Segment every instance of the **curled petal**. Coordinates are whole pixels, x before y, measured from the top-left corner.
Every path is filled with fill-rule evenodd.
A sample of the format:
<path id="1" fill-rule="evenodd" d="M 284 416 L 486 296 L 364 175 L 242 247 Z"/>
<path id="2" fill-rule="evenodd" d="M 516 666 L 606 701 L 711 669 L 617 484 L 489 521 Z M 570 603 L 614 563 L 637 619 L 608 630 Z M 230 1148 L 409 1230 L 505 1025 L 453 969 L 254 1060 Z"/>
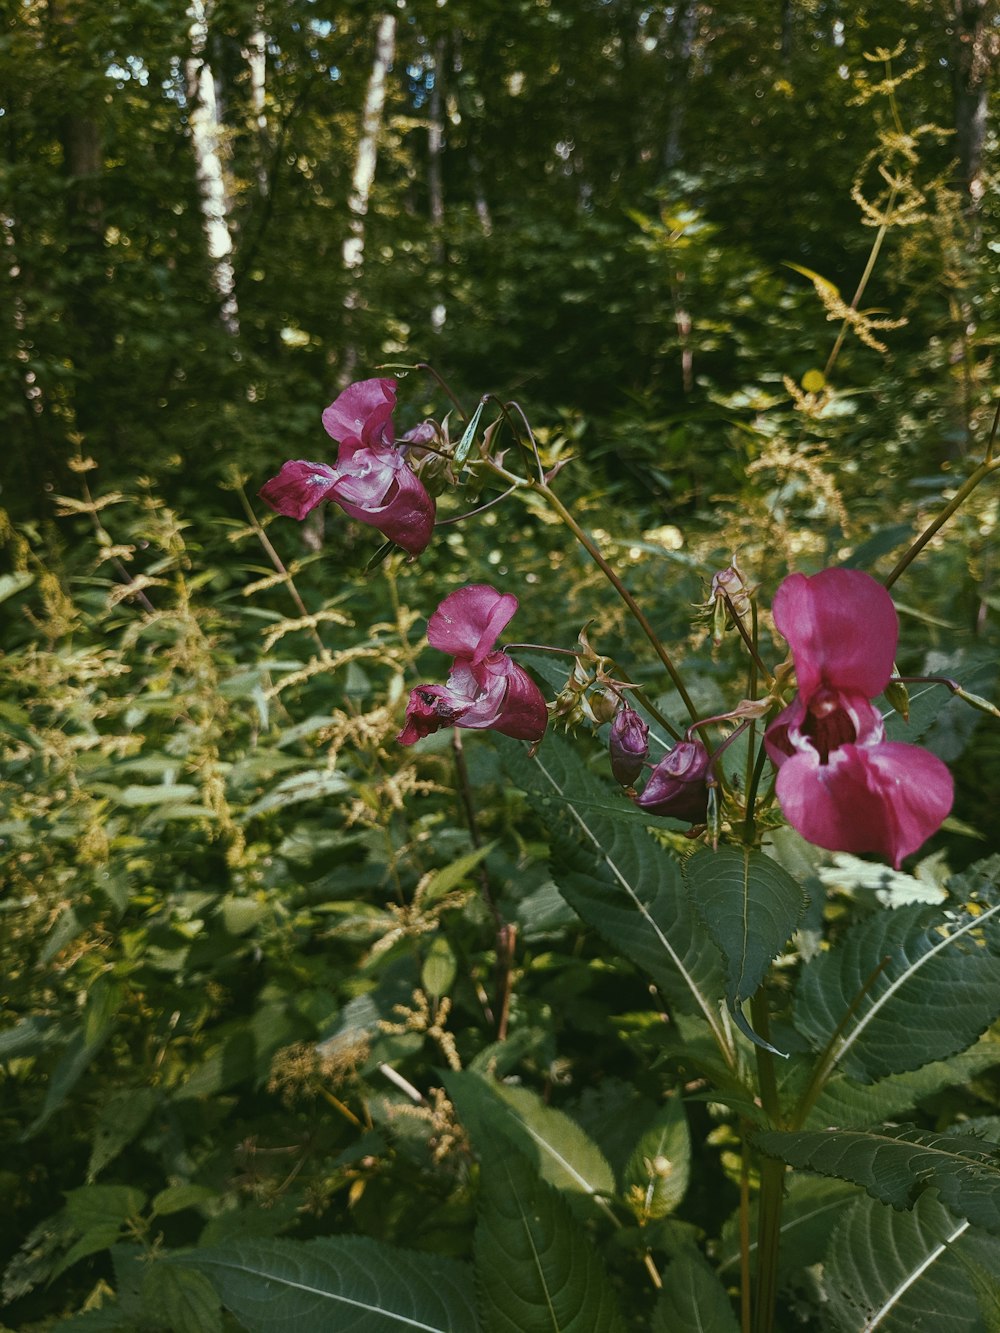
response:
<path id="1" fill-rule="evenodd" d="M 323 411 L 322 418 L 324 427 L 329 435 L 341 444 L 386 442 L 391 444 L 393 439 L 391 417 L 396 401 L 396 382 L 391 379 L 370 379 L 351 384 Z"/>
<path id="2" fill-rule="evenodd" d="M 711 760 L 704 746 L 698 741 L 682 741 L 666 754 L 653 769 L 641 795 L 635 798 L 638 805 L 651 813 L 696 822 L 705 819 L 708 795 L 707 780 Z"/>
<path id="3" fill-rule="evenodd" d="M 481 663 L 492 651 L 498 637 L 518 609 L 518 599 L 511 594 L 502 594 L 488 585 L 468 585 L 456 590 L 443 600 L 429 619 L 427 633 L 431 646 L 474 664 Z"/>
<path id="4" fill-rule="evenodd" d="M 405 746 L 413 744 L 418 740 L 446 726 L 454 724 L 458 715 L 462 710 L 460 704 L 457 708 L 448 688 L 440 685 L 421 685 L 411 691 L 405 714 L 406 722 L 396 738 L 397 742 Z"/>
<path id="5" fill-rule="evenodd" d="M 379 504 L 355 504 L 337 495 L 336 500 L 350 517 L 375 527 L 409 554 L 418 555 L 425 549 L 431 537 L 435 520 L 435 502 L 416 475 L 406 465 L 392 470 L 388 488 Z"/>
<path id="6" fill-rule="evenodd" d="M 548 710 L 543 696 L 539 688 L 525 670 L 503 654 L 498 654 L 508 664 L 506 675 L 507 687 L 505 697 L 498 719 L 493 725 L 493 729 L 513 738 L 534 741 L 542 737 L 546 729 L 548 718 Z"/>
<path id="7" fill-rule="evenodd" d="M 264 484 L 258 494 L 271 508 L 280 514 L 300 520 L 304 519 L 312 509 L 325 500 L 337 498 L 333 493 L 340 479 L 339 472 L 324 464 L 296 460 L 286 462 L 277 475 Z"/>
<path id="8" fill-rule="evenodd" d="M 891 674 L 898 636 L 897 614 L 887 591 L 869 575 L 856 569 L 830 568 L 810 577 L 793 573 L 777 588 L 772 607 L 776 625 L 791 647 L 800 692 L 807 700 L 824 684 L 835 689 L 861 693 L 870 699 L 882 692 Z"/>
<path id="9" fill-rule="evenodd" d="M 538 740 L 544 733 L 547 722 L 547 709 L 540 691 L 524 670 L 501 653 L 494 653 L 485 668 L 475 672 L 467 663 L 457 662 L 445 685 L 423 685 L 412 690 L 406 711 L 406 723 L 396 739 L 406 746 L 445 726 L 452 725 L 470 729 L 492 729 L 519 739 Z"/>
<path id="10" fill-rule="evenodd" d="M 807 840 L 829 850 L 884 855 L 897 869 L 903 858 L 915 850 L 936 831 L 951 809 L 953 794 L 952 776 L 940 758 L 916 746 L 891 741 L 866 745 L 844 745 L 835 752 L 828 764 L 821 764 L 815 751 L 804 749 L 785 761 L 778 773 L 776 791 L 786 818 Z"/>
<path id="11" fill-rule="evenodd" d="M 609 740 L 610 759 L 613 776 L 623 786 L 630 787 L 640 774 L 648 755 L 648 726 L 634 709 L 626 705 L 617 712 L 612 722 Z"/>

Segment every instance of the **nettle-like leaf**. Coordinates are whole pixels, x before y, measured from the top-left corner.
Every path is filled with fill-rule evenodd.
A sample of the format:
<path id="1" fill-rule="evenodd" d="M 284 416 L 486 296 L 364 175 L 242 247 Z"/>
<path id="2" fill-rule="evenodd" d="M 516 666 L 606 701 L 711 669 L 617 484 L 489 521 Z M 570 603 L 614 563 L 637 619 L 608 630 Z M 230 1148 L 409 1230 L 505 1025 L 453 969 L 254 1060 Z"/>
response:
<path id="1" fill-rule="evenodd" d="M 594 1333 L 624 1333 L 625 1326 L 600 1258 L 559 1192 L 537 1175 L 531 1164 L 514 1148 L 490 1154 L 483 1159 L 480 1182 L 480 1210 L 475 1243 L 477 1279 L 486 1328 L 491 1333 Z"/>
<path id="2" fill-rule="evenodd" d="M 650 1333 L 732 1333 L 737 1333 L 739 1325 L 723 1286 L 707 1262 L 696 1251 L 685 1251 L 670 1263 L 663 1274 L 663 1289 L 653 1313 Z"/>
<path id="3" fill-rule="evenodd" d="M 515 1146 L 534 1166 L 539 1177 L 572 1196 L 584 1196 L 601 1204 L 604 1198 L 615 1196 L 616 1185 L 613 1171 L 600 1149 L 571 1117 L 558 1109 L 546 1105 L 539 1096 L 528 1089 L 506 1085 L 469 1071 L 447 1072 L 444 1077 L 446 1090 L 471 1138 L 476 1152 L 483 1160 L 496 1153 L 498 1144 Z"/>
<path id="4" fill-rule="evenodd" d="M 747 848 L 721 847 L 716 851 L 702 850 L 687 860 L 682 869 L 695 907 L 724 958 L 727 976 L 726 999 L 736 1024 L 751 1040 L 773 1051 L 773 1047 L 752 1031 L 739 1006 L 757 992 L 772 959 L 788 940 L 801 915 L 804 903 L 802 887 L 774 860 Z"/>
<path id="5" fill-rule="evenodd" d="M 795 1166 L 856 1183 L 880 1201 L 901 1209 L 911 1207 L 920 1192 L 929 1184 L 937 1188 L 944 1202 L 953 1212 L 992 1233 L 1000 1234 L 1000 1146 L 970 1135 L 940 1135 L 909 1126 L 864 1130 L 838 1130 L 794 1132 L 764 1131 L 754 1137 L 761 1151 Z"/>
<path id="6" fill-rule="evenodd" d="M 1000 1013 L 1000 965 L 995 954 L 1000 945 L 1000 902 L 979 913 L 943 915 L 937 910 L 915 905 L 879 913 L 851 927 L 833 949 L 812 959 L 803 971 L 794 1006 L 795 1025 L 818 1050 L 833 1040 L 832 1061 L 861 1082 L 872 1082 L 886 1075 L 908 1071 L 966 1050 Z"/>
<path id="7" fill-rule="evenodd" d="M 868 1198 L 860 1198 L 845 1215 L 831 1239 L 823 1270 L 822 1281 L 832 1327 L 840 1332 L 912 1333 L 915 1328 L 941 1333 L 986 1333 L 991 1326 L 981 1317 L 983 1297 L 1000 1262 L 999 1242 L 954 1217 L 931 1190 L 921 1196 L 912 1211 L 902 1213 Z M 980 1276 L 980 1283 L 969 1280 L 972 1272 Z M 991 1285 L 995 1301 L 995 1278 Z"/>
<path id="8" fill-rule="evenodd" d="M 658 1220 L 672 1213 L 681 1203 L 689 1183 L 691 1162 L 691 1145 L 684 1105 L 679 1096 L 673 1096 L 659 1111 L 655 1120 L 643 1133 L 630 1158 L 625 1171 L 623 1184 L 627 1203 L 640 1221 Z"/>
<path id="9" fill-rule="evenodd" d="M 439 1256 L 400 1249 L 365 1237 L 342 1236 L 301 1242 L 285 1240 L 246 1240 L 177 1256 L 177 1264 L 206 1274 L 228 1308 L 249 1333 L 297 1333 L 306 1327 L 312 1333 L 473 1333 L 479 1327 L 470 1268 Z"/>
<path id="10" fill-rule="evenodd" d="M 671 1002 L 685 1011 L 699 1013 L 712 1030 L 720 1048 L 731 1046 L 717 1010 L 726 985 L 721 959 L 689 900 L 676 861 L 648 835 L 631 812 L 626 819 L 609 818 L 604 811 L 613 797 L 590 776 L 570 747 L 551 737 L 535 760 L 528 760 L 521 747 L 503 747 L 504 761 L 517 784 L 532 794 L 551 820 L 553 878 L 571 907 L 622 955 L 647 972 Z"/>

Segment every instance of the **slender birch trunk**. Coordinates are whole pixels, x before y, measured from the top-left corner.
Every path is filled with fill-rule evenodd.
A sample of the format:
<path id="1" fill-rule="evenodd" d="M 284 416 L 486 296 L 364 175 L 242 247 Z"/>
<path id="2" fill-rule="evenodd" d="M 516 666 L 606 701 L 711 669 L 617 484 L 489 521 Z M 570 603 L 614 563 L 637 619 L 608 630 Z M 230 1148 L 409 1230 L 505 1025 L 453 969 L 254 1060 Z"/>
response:
<path id="1" fill-rule="evenodd" d="M 434 78 L 429 101 L 428 148 L 428 185 L 433 261 L 439 275 L 435 303 L 431 313 L 431 324 L 434 332 L 439 333 L 444 325 L 447 313 L 443 292 L 444 267 L 446 260 L 443 229 L 444 225 L 444 204 L 441 162 L 444 142 L 442 85 L 445 56 L 445 41 L 443 37 L 435 43 L 434 64 Z"/>
<path id="2" fill-rule="evenodd" d="M 258 191 L 261 197 L 266 197 L 268 192 L 267 160 L 268 138 L 268 124 L 265 101 L 267 66 L 263 5 L 259 4 L 256 13 L 256 27 L 247 40 L 243 53 L 250 72 L 251 97 L 256 133 L 257 166 L 256 171 Z"/>
<path id="3" fill-rule="evenodd" d="M 388 71 L 395 55 L 396 17 L 388 12 L 380 17 L 377 30 L 375 52 L 363 106 L 362 123 L 348 204 L 350 215 L 349 232 L 343 243 L 342 252 L 343 265 L 350 282 L 344 304 L 347 317 L 347 329 L 339 376 L 343 387 L 350 381 L 357 361 L 357 348 L 350 335 L 351 312 L 357 308 L 360 298 L 360 272 L 364 259 L 366 233 L 365 224 L 377 163 L 378 140 L 384 112 Z"/>
<path id="4" fill-rule="evenodd" d="M 230 208 L 220 153 L 221 131 L 215 82 L 207 56 L 208 22 L 204 0 L 191 0 L 188 10 L 191 53 L 185 65 L 189 111 L 189 124 L 196 168 L 196 176 L 208 254 L 212 270 L 213 284 L 220 303 L 220 316 L 227 333 L 236 338 L 239 333 L 239 316 L 231 258 L 233 249 Z"/>

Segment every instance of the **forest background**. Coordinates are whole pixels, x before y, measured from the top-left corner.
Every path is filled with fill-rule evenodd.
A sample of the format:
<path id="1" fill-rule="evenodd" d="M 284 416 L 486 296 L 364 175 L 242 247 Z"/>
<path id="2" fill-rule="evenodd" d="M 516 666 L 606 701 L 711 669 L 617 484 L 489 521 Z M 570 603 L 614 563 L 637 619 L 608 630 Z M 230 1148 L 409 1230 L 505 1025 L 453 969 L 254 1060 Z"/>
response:
<path id="1" fill-rule="evenodd" d="M 515 1073 L 612 1147 L 614 1104 L 638 1105 L 643 982 L 603 967 L 603 947 L 559 901 L 545 868 L 545 841 L 484 737 L 467 741 L 479 840 L 447 747 L 414 757 L 393 749 L 427 614 L 459 582 L 498 582 L 522 598 L 518 637 L 572 646 L 586 621 L 628 658 L 627 626 L 586 559 L 566 552 L 550 515 L 518 503 L 448 528 L 419 561 L 368 569 L 378 538 L 337 511 L 320 523 L 265 522 L 256 491 L 289 458 L 331 458 L 319 415 L 347 382 L 397 371 L 404 425 L 453 410 L 428 362 L 469 409 L 489 390 L 523 407 L 577 512 L 607 543 L 682 661 L 705 648 L 694 607 L 735 552 L 768 596 L 788 569 L 840 562 L 869 570 L 903 550 L 981 459 L 993 418 L 1000 314 L 996 0 L 677 0 L 403 0 L 394 7 L 354 2 L 8 0 L 0 46 L 0 503 L 3 509 L 0 864 L 3 868 L 3 1137 L 19 1147 L 0 1171 L 8 1326 L 43 1329 L 87 1306 L 89 1327 L 216 1329 L 231 1319 L 204 1275 L 142 1257 L 239 1236 L 359 1234 L 463 1258 L 475 1202 L 437 1065 Z M 996 484 L 981 486 L 897 592 L 906 659 L 990 693 L 996 682 L 999 603 Z M 949 706 L 925 725 L 956 777 L 957 805 L 920 872 L 937 885 L 995 849 L 1000 743 L 995 724 Z M 686 1224 L 717 1238 L 738 1190 L 724 1132 L 701 1105 L 684 1151 L 696 1159 Z M 996 1112 L 999 1085 L 987 1076 L 921 1110 L 928 1126 Z M 692 670 L 698 706 L 713 712 L 733 668 L 704 652 Z M 808 1323 L 819 1304 L 796 1277 L 784 1316 Z M 316 1044 L 349 1034 L 337 1068 L 315 1064 Z M 839 870 L 847 917 L 860 881 Z M 471 898 L 485 866 L 497 897 Z"/>

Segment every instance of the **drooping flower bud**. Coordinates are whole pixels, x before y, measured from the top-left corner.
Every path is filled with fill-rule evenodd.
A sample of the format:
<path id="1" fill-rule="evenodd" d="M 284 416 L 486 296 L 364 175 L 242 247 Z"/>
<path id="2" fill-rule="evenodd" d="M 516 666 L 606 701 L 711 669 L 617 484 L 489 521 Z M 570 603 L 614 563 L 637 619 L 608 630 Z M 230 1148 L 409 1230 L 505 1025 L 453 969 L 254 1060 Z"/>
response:
<path id="1" fill-rule="evenodd" d="M 622 786 L 631 787 L 638 777 L 648 756 L 648 726 L 634 709 L 626 705 L 616 715 L 612 723 L 609 744 L 611 766 L 614 777 Z"/>
<path id="2" fill-rule="evenodd" d="M 636 798 L 636 803 L 651 814 L 669 816 L 693 822 L 702 822 L 705 818 L 708 800 L 707 778 L 711 761 L 707 751 L 699 740 L 679 742 L 653 769 L 642 793 Z"/>
<path id="3" fill-rule="evenodd" d="M 742 622 L 750 611 L 750 590 L 734 556 L 732 564 L 723 571 L 713 576 L 710 597 L 712 608 L 713 631 L 712 638 L 714 647 L 719 647 L 722 642 L 725 629 L 733 615 L 738 616 Z"/>

